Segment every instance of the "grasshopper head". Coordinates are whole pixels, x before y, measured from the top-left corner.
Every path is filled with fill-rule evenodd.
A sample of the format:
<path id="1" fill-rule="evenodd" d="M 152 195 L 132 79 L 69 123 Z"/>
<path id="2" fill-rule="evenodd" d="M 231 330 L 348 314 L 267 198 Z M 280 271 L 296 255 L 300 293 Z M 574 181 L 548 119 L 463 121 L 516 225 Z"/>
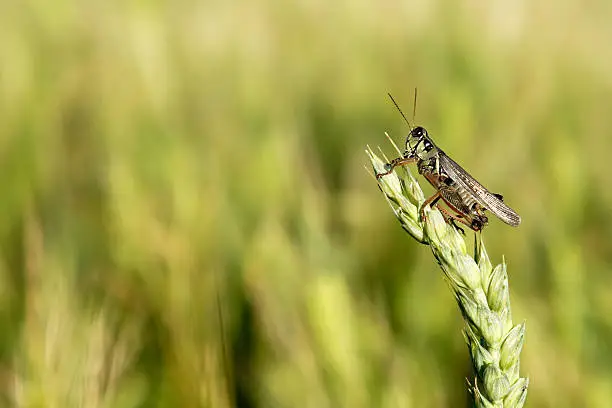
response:
<path id="1" fill-rule="evenodd" d="M 406 139 L 406 150 L 404 154 L 405 158 L 416 158 L 424 160 L 430 157 L 431 153 L 435 151 L 435 146 L 429 137 L 426 129 L 420 126 L 417 126 L 410 132 Z"/>

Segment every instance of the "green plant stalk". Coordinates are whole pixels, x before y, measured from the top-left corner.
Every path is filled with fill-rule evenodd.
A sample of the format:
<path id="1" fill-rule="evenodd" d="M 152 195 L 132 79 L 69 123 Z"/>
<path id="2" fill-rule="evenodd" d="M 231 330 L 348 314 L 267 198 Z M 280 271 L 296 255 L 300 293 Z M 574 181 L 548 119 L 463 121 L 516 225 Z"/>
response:
<path id="1" fill-rule="evenodd" d="M 454 227 L 447 224 L 438 209 L 424 208 L 425 220 L 420 219 L 418 211 L 425 199 L 421 187 L 405 166 L 381 178 L 378 183 L 390 206 L 404 229 L 420 243 L 429 245 L 456 299 L 465 322 L 464 335 L 475 371 L 474 383 L 467 381 L 477 407 L 491 407 L 518 408 L 523 406 L 526 398 L 529 380 L 519 376 L 519 359 L 524 340 L 525 322 L 515 326 L 512 322 L 506 267 L 505 261 L 493 268 L 482 241 L 482 234 L 476 244 L 474 256 L 468 254 L 464 239 Z M 376 174 L 384 172 L 386 162 L 381 160 L 368 146 L 366 151 Z M 399 173 L 406 174 L 402 178 Z"/>

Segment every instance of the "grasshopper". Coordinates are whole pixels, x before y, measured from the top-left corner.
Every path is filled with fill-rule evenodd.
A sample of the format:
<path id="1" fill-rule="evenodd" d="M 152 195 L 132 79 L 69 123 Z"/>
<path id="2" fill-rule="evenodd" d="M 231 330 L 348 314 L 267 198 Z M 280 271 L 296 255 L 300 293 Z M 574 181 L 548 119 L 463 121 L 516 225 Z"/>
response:
<path id="1" fill-rule="evenodd" d="M 402 156 L 393 160 L 386 165 L 386 171 L 376 175 L 377 179 L 391 173 L 395 167 L 416 163 L 418 171 L 437 191 L 423 203 L 420 210 L 421 219 L 425 219 L 423 209 L 428 205 L 433 206 L 441 199 L 450 208 L 452 212 L 438 205 L 446 221 L 451 223 L 460 230 L 454 222 L 458 221 L 475 231 L 480 231 L 488 224 L 488 218 L 484 213 L 486 209 L 490 211 L 505 223 L 512 226 L 518 226 L 522 220 L 516 212 L 503 202 L 503 195 L 492 193 L 483 186 L 433 142 L 425 128 L 418 126 L 413 128 L 400 108 L 391 95 L 388 95 L 410 128 L 410 131 L 405 142 L 406 149 Z M 416 106 L 416 89 L 415 91 L 415 108 Z"/>

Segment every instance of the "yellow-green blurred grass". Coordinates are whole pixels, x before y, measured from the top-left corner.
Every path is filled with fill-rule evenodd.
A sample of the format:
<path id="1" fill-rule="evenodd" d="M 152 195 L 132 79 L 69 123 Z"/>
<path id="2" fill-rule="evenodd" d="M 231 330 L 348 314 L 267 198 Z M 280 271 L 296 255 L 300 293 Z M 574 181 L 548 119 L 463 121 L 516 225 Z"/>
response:
<path id="1" fill-rule="evenodd" d="M 449 406 L 467 404 L 463 378 L 471 374 L 455 306 L 427 253 L 413 244 L 398 228 L 363 167 L 365 143 L 386 145 L 383 130 L 401 141 L 407 129 L 384 95 L 390 90 L 410 113 L 413 87 L 419 86 L 417 117 L 444 149 L 521 212 L 524 222 L 516 231 L 494 221 L 484 235 L 492 257 L 505 254 L 510 266 L 514 316 L 529 321 L 522 371 L 531 377 L 529 403 L 533 406 L 603 406 L 612 398 L 610 293 L 612 189 L 608 189 L 611 140 L 612 51 L 609 47 L 611 9 L 605 2 L 541 2 L 525 4 L 385 1 L 381 3 L 243 2 L 31 2 L 0 2 L 0 162 L 2 189 L 0 204 L 0 401 L 9 406 Z"/>

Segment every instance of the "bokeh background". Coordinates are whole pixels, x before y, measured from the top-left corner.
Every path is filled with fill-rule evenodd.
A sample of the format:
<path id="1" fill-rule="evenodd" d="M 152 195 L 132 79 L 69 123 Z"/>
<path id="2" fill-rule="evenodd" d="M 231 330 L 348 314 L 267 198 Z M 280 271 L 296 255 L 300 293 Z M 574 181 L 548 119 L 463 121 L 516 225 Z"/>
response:
<path id="1" fill-rule="evenodd" d="M 537 1 L 399 1 L 239 0 L 172 1 L 11 0 L 0 2 L 0 407 L 470 407 L 464 378 L 472 376 L 459 311 L 429 251 L 404 234 L 367 171 L 366 143 L 393 155 L 385 130 L 400 144 L 408 129 L 386 95 L 391 91 L 410 117 L 414 87 L 419 89 L 416 119 L 463 166 L 520 212 L 524 222 L 516 230 L 494 220 L 483 234 L 492 261 L 508 260 L 514 321 L 528 321 L 521 373 L 531 377 L 528 407 L 606 407 L 612 400 L 612 158 L 612 3 L 606 1 L 541 0 Z"/>

